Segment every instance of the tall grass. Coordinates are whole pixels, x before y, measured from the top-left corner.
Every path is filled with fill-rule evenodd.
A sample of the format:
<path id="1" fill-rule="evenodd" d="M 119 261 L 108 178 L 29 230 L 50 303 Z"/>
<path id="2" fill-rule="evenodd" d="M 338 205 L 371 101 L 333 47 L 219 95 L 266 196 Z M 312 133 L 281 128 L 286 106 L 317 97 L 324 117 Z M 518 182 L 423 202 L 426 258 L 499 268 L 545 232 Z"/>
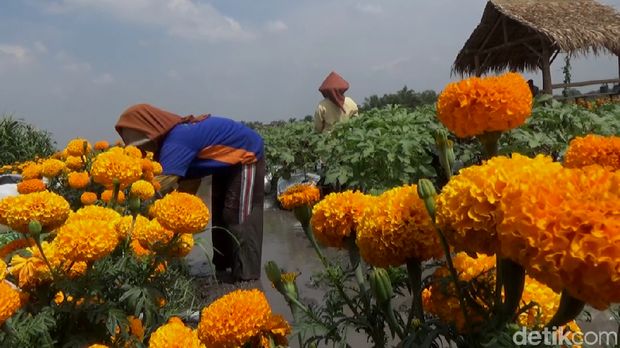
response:
<path id="1" fill-rule="evenodd" d="M 33 159 L 38 156 L 43 157 L 52 155 L 56 150 L 56 143 L 52 138 L 52 134 L 45 130 L 41 130 L 21 119 L 16 119 L 11 115 L 4 114 L 0 120 L 0 165 L 11 164 L 17 162 L 21 162 Z"/>

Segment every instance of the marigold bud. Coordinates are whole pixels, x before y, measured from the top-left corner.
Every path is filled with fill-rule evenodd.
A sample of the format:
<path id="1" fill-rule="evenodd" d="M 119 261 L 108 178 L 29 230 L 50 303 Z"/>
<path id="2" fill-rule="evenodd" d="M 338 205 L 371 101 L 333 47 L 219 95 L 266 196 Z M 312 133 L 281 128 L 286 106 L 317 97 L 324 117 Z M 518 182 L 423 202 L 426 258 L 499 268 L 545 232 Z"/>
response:
<path id="1" fill-rule="evenodd" d="M 378 302 L 383 304 L 391 300 L 393 293 L 392 285 L 388 274 L 386 270 L 382 268 L 375 268 L 370 275 L 370 282 L 371 288 Z"/>
<path id="2" fill-rule="evenodd" d="M 42 225 L 37 221 L 36 220 L 32 220 L 31 222 L 30 220 L 28 227 L 29 231 L 33 236 L 37 236 L 41 233 L 42 229 Z"/>

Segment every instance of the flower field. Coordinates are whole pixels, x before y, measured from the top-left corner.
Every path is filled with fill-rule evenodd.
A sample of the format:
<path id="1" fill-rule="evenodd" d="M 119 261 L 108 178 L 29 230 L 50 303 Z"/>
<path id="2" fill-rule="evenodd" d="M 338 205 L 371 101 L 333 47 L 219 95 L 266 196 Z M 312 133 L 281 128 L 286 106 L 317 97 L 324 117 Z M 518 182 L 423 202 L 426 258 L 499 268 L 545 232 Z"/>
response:
<path id="1" fill-rule="evenodd" d="M 268 170 L 277 176 L 319 170 L 321 184 L 296 184 L 277 197 L 282 207 L 294 214 L 323 268 L 312 277 L 313 285 L 324 294 L 319 304 L 306 301 L 296 274 L 269 260 L 264 266 L 267 277 L 291 310 L 291 322 L 274 312 L 261 289 L 232 291 L 200 309 L 195 306 L 195 290 L 184 259 L 195 245 L 194 235 L 206 229 L 212 214 L 200 198 L 180 191 L 161 196 L 158 179 L 162 166 L 136 147 L 75 139 L 54 155 L 2 166 L 2 172 L 20 174 L 19 195 L 0 199 L 0 223 L 11 230 L 0 234 L 0 347 L 286 347 L 350 346 L 347 335 L 357 331 L 372 347 L 516 347 L 514 335 L 522 330 L 565 332 L 574 346 L 585 346 L 579 323 L 586 319 L 588 308 L 608 310 L 620 319 L 620 131 L 620 104 L 608 104 L 587 108 L 542 98 L 534 101 L 522 76 L 512 73 L 490 78 L 472 78 L 447 85 L 435 106 L 411 109 L 395 106 L 370 110 L 324 134 L 313 133 L 309 121 L 257 127 L 265 139 Z M 198 322 L 190 321 L 191 311 L 201 311 Z M 571 346 L 563 343 L 546 346 Z"/>

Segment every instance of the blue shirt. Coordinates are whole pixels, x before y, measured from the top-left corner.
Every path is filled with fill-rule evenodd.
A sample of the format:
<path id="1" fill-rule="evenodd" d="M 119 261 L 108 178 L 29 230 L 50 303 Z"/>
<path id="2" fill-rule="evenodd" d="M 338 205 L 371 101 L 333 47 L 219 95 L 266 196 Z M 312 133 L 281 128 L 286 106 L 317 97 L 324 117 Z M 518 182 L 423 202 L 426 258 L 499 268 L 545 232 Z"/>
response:
<path id="1" fill-rule="evenodd" d="M 253 163 L 264 157 L 264 147 L 263 140 L 257 132 L 239 122 L 220 116 L 211 116 L 197 123 L 184 123 L 176 125 L 165 138 L 158 154 L 158 159 L 163 168 L 163 174 L 194 178 L 210 175 L 235 165 Z"/>

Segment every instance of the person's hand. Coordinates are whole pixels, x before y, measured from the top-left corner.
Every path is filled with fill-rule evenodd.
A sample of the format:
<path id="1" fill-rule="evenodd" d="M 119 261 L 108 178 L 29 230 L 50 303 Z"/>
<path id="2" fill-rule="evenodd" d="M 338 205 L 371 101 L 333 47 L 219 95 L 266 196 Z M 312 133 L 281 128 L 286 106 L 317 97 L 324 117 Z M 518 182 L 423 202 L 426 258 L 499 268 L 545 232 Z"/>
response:
<path id="1" fill-rule="evenodd" d="M 160 192 L 165 195 L 166 194 L 176 189 L 177 189 L 178 185 L 179 177 L 175 175 L 159 175 L 154 178 L 159 182 L 160 186 Z"/>

